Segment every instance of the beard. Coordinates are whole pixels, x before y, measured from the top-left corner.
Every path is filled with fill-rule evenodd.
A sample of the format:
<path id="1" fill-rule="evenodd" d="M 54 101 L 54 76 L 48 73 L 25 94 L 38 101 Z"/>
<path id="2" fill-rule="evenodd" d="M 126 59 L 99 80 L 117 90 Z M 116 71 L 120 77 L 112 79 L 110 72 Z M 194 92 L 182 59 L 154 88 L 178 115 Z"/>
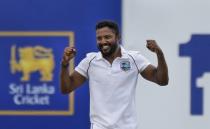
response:
<path id="1" fill-rule="evenodd" d="M 114 43 L 112 44 L 106 43 L 108 44 L 98 44 L 97 46 L 100 52 L 102 53 L 103 57 L 108 57 L 112 55 L 116 50 L 118 47 L 118 43 Z"/>

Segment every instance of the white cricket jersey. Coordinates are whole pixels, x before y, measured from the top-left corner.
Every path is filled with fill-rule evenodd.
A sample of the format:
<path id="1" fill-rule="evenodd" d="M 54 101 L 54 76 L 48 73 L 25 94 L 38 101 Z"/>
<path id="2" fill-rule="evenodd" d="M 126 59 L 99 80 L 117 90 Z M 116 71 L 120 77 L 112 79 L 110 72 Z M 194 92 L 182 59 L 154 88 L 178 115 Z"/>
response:
<path id="1" fill-rule="evenodd" d="M 90 99 L 90 117 L 91 123 L 96 125 L 102 129 L 137 129 L 137 114 L 135 104 L 135 91 L 138 78 L 138 74 L 141 72 L 150 64 L 149 61 L 138 52 L 134 51 L 127 51 L 121 47 L 122 57 L 117 57 L 111 65 L 107 60 L 103 58 L 101 52 L 95 53 L 91 53 L 87 54 L 86 58 L 83 59 L 75 69 L 78 72 L 85 77 L 89 79 Z"/>

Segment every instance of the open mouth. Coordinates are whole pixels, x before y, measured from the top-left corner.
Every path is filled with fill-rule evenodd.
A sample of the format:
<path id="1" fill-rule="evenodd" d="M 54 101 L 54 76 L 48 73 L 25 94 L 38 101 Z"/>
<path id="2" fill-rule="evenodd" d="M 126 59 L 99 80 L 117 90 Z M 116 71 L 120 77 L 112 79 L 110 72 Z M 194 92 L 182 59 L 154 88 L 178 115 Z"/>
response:
<path id="1" fill-rule="evenodd" d="M 102 48 L 103 51 L 106 52 L 110 50 L 112 48 L 108 45 L 103 45 Z"/>

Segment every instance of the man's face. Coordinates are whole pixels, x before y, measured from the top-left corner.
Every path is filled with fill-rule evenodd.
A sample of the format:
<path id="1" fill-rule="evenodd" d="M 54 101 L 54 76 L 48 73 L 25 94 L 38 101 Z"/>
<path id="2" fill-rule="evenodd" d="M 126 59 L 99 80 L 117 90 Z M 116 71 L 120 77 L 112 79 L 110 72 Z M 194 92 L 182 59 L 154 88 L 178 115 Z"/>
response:
<path id="1" fill-rule="evenodd" d="M 116 50 L 119 44 L 118 45 L 119 39 L 118 35 L 117 37 L 113 30 L 107 27 L 103 27 L 105 28 L 98 29 L 96 30 L 96 34 L 97 46 L 98 48 L 101 52 L 104 57 L 106 57 L 112 55 Z"/>

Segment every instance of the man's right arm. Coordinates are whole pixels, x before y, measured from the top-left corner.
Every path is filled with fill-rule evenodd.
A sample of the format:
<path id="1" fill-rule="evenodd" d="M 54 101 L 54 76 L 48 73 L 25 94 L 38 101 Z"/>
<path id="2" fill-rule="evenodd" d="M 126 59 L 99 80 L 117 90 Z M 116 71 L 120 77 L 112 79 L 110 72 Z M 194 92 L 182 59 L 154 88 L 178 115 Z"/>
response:
<path id="1" fill-rule="evenodd" d="M 60 77 L 60 87 L 61 91 L 63 94 L 67 94 L 73 91 L 80 86 L 85 82 L 86 78 L 76 71 L 74 70 L 70 75 L 69 73 L 68 64 L 69 66 L 69 61 L 74 57 L 76 53 L 76 49 L 72 47 L 66 47 L 64 51 L 64 52 L 61 64 Z"/>
<path id="2" fill-rule="evenodd" d="M 60 87 L 61 93 L 66 94 L 67 94 L 73 91 L 80 86 L 86 81 L 86 78 L 76 71 L 75 71 L 70 75 L 69 76 L 69 72 L 68 68 L 64 67 L 61 67 L 60 80 Z"/>

